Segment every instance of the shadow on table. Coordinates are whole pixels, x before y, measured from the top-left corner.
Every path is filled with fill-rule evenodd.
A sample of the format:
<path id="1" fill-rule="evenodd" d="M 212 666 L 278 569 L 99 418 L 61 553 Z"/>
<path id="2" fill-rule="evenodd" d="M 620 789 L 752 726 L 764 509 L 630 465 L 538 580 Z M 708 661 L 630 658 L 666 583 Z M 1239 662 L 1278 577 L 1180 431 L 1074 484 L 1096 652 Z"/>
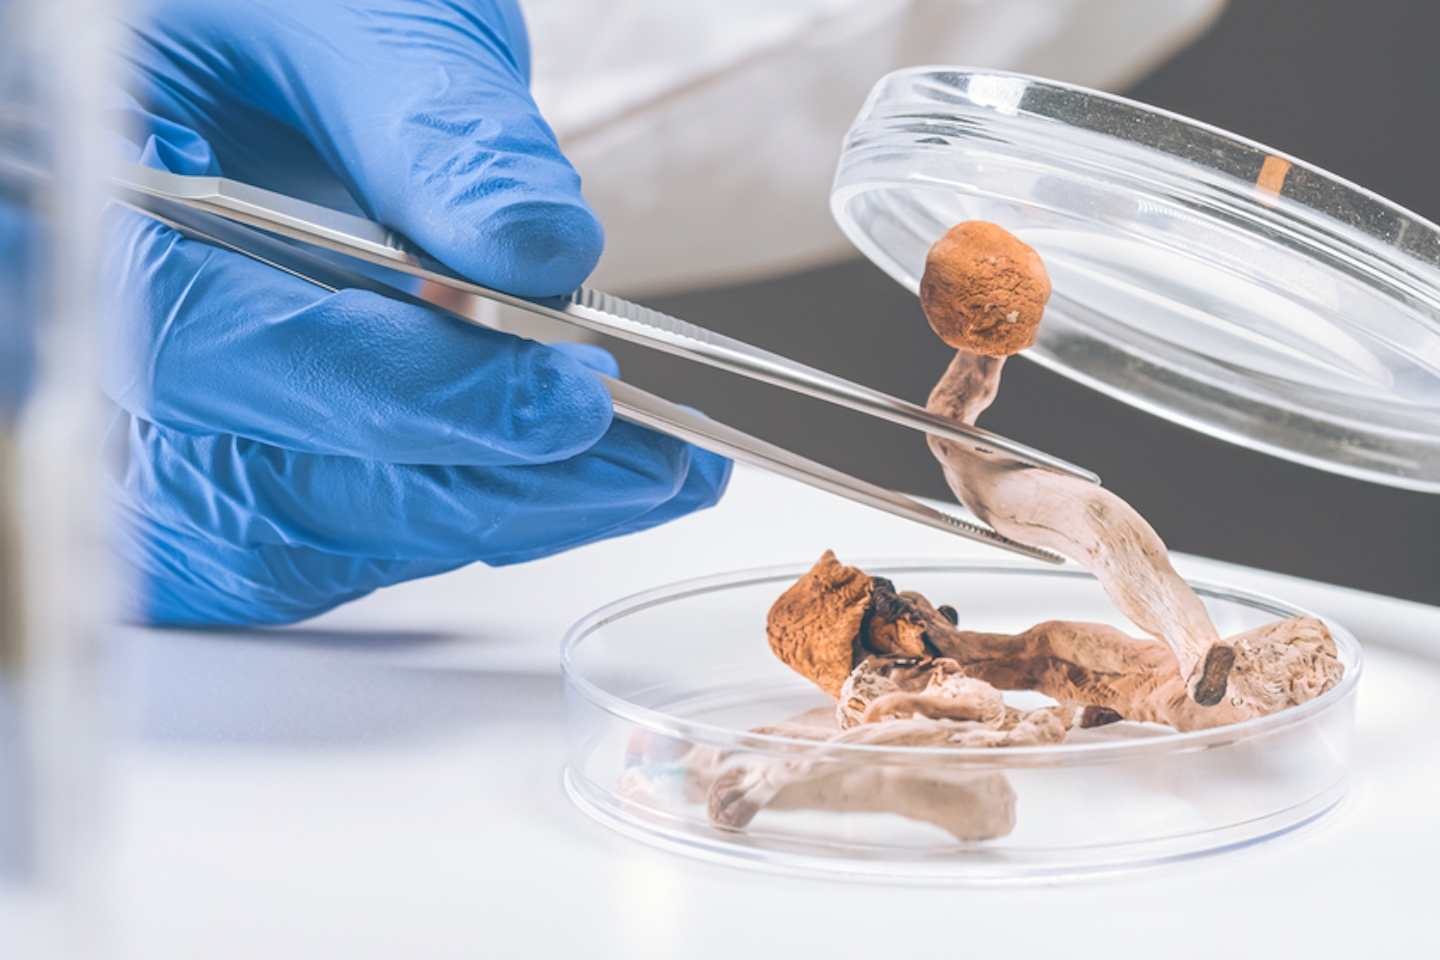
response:
<path id="1" fill-rule="evenodd" d="M 126 736 L 149 740 L 310 745 L 325 746 L 419 741 L 447 736 L 477 725 L 552 722 L 563 716 L 563 683 L 557 675 L 431 668 L 407 663 L 388 654 L 414 652 L 420 645 L 446 642 L 444 637 L 411 633 L 296 631 L 241 633 L 203 633 L 136 630 L 119 638 L 114 657 L 119 726 Z"/>

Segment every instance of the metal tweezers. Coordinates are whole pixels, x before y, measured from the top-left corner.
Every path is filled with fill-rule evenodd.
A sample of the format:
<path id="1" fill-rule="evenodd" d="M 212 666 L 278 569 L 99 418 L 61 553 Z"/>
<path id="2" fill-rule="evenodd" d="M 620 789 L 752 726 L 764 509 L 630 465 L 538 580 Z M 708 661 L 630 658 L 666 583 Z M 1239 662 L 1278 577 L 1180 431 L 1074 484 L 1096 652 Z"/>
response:
<path id="1" fill-rule="evenodd" d="M 955 442 L 980 454 L 1009 456 L 1020 463 L 1098 482 L 1096 475 L 1053 456 L 964 423 L 930 413 L 919 406 L 613 296 L 583 287 L 565 298 L 527 299 L 487 288 L 457 274 L 401 236 L 376 222 L 224 178 L 182 176 L 133 164 L 111 179 L 111 192 L 120 202 L 171 226 L 191 238 L 237 252 L 329 290 L 360 288 L 399 300 L 435 306 L 306 248 L 314 247 L 419 278 L 456 290 L 771 384 Z M 992 530 L 807 459 L 615 379 L 600 376 L 612 398 L 616 417 L 677 437 L 695 445 L 910 520 L 1040 560 L 1063 563 L 1056 553 L 1009 539 Z"/>

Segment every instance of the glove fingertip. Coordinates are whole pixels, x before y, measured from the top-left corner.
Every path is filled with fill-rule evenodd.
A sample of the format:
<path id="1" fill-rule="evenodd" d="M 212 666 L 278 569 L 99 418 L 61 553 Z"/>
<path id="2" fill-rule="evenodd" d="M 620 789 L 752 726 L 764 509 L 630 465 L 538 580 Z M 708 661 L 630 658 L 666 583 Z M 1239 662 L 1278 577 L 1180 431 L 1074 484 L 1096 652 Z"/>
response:
<path id="1" fill-rule="evenodd" d="M 478 264 L 477 276 L 485 277 L 495 287 L 520 296 L 547 297 L 567 294 L 578 288 L 595 268 L 604 247 L 604 232 L 597 217 L 584 202 L 528 200 L 507 205 L 491 216 L 481 229 L 484 264 Z"/>
<path id="2" fill-rule="evenodd" d="M 508 428 L 504 432 L 512 451 L 531 463 L 555 462 L 575 456 L 591 448 L 607 433 L 613 420 L 613 406 L 609 393 L 590 368 L 561 351 L 531 343 L 524 354 L 526 361 L 517 373 L 518 394 L 510 412 Z"/>

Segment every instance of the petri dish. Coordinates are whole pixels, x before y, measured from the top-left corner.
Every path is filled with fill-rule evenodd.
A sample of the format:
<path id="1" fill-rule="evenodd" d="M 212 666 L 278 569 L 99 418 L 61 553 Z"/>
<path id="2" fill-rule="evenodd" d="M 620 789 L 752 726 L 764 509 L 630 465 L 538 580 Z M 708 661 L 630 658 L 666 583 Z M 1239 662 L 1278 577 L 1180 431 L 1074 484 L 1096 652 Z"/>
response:
<path id="1" fill-rule="evenodd" d="M 567 792 L 584 811 L 625 834 L 688 855 L 754 868 L 841 878 L 950 883 L 1041 881 L 1138 869 L 1242 848 L 1296 831 L 1333 809 L 1346 793 L 1361 655 L 1353 635 L 1327 620 L 1346 672 L 1340 684 L 1315 700 L 1274 715 L 1215 730 L 1179 733 L 1155 725 L 1124 722 L 1071 734 L 1071 743 L 1042 747 L 990 749 L 899 748 L 831 745 L 749 732 L 814 710 L 833 711 L 834 701 L 779 661 L 768 648 L 764 620 L 771 604 L 808 566 L 736 572 L 655 589 L 603 607 L 572 626 L 562 644 L 568 735 Z M 1127 628 L 1094 579 L 1083 572 L 1026 565 L 882 561 L 857 566 L 957 608 L 966 629 L 1018 632 L 1046 619 L 1090 620 Z M 966 840 L 910 811 L 764 807 L 742 830 L 719 828 L 710 820 L 703 771 L 800 763 L 822 791 L 850 777 L 883 776 L 903 790 L 918 782 L 944 804 L 973 804 L 977 817 L 1008 803 L 1014 827 L 987 840 Z M 1223 636 L 1305 612 L 1285 603 L 1221 586 L 1194 584 Z M 1033 708 L 1035 693 L 1019 692 L 1013 705 Z"/>
<path id="2" fill-rule="evenodd" d="M 1412 212 L 1295 158 L 1201 123 L 1114 96 L 1056 82 L 993 71 L 929 67 L 897 71 L 879 81 L 848 134 L 832 190 L 832 212 L 845 234 L 863 253 L 905 286 L 917 290 L 927 250 L 950 227 L 963 220 L 987 219 L 1007 228 L 1041 253 L 1054 291 L 1037 344 L 1024 355 L 1107 394 L 1215 437 L 1337 473 L 1418 491 L 1440 491 L 1440 229 Z"/>

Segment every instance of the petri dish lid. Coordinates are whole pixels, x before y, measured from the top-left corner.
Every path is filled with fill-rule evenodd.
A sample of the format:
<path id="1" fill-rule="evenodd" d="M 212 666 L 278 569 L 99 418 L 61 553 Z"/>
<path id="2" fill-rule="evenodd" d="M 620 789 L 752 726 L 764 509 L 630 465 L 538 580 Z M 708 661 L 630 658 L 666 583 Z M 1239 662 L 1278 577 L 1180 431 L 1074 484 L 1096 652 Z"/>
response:
<path id="1" fill-rule="evenodd" d="M 1440 492 L 1440 229 L 1391 202 L 1305 163 L 1210 126 L 1111 95 L 1022 75 L 947 67 L 922 67 L 893 72 L 877 84 L 848 134 L 831 193 L 832 212 L 846 235 L 869 258 L 912 291 L 917 290 L 928 248 L 951 226 L 965 220 L 989 220 L 1007 228 L 1040 252 L 1054 290 L 1031 359 L 1118 399 L 1215 437 L 1340 474 L 1409 489 Z"/>

